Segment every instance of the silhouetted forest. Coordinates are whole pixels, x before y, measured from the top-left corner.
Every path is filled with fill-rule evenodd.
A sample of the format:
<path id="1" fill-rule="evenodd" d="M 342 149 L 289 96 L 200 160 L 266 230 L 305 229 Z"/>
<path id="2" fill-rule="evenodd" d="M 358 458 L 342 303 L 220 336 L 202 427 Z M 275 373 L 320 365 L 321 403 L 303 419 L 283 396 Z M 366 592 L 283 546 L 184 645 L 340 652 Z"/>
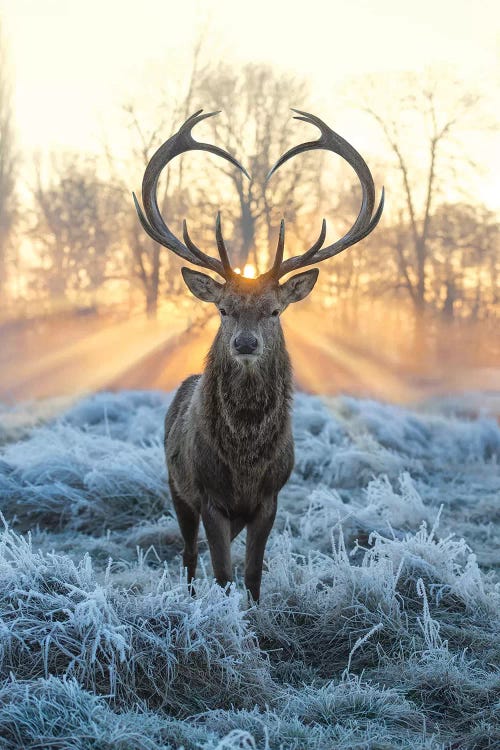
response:
<path id="1" fill-rule="evenodd" d="M 129 148 L 116 153 L 111 132 L 100 153 L 21 154 L 16 144 L 15 115 L 11 106 L 12 79 L 5 42 L 0 51 L 0 279 L 3 318 L 117 305 L 144 309 L 153 318 L 162 299 L 185 293 L 178 274 L 179 261 L 147 237 L 138 224 L 130 194 L 138 190 L 145 165 L 157 147 L 197 108 L 223 110 L 220 116 L 200 125 L 195 136 L 218 144 L 240 158 L 253 178 L 250 182 L 239 172 L 203 153 L 179 158 L 168 168 L 161 186 L 161 203 L 168 222 L 178 233 L 185 216 L 198 245 L 209 248 L 214 244 L 214 217 L 221 208 L 225 232 L 236 267 L 251 263 L 261 272 L 274 249 L 280 217 L 285 216 L 289 248 L 308 246 L 317 235 L 324 215 L 332 237 L 339 235 L 358 212 L 360 193 L 354 173 L 323 154 L 305 154 L 289 163 L 266 184 L 265 175 L 278 156 L 295 143 L 315 135 L 311 128 L 292 122 L 289 107 L 313 108 L 309 81 L 260 63 L 241 65 L 204 61 L 202 36 L 192 52 L 192 68 L 185 81 L 160 93 L 148 112 L 133 99 L 121 103 L 123 131 L 128 133 Z M 384 150 L 364 154 L 388 195 L 383 222 L 371 238 L 322 267 L 322 292 L 326 303 L 341 302 L 359 306 L 360 301 L 382 298 L 410 306 L 418 316 L 427 311 L 445 318 L 485 319 L 497 314 L 499 216 L 473 199 L 466 188 L 470 159 L 460 143 L 460 134 L 474 126 L 478 139 L 490 124 L 479 116 L 481 98 L 460 82 L 431 72 L 424 75 L 400 74 L 389 81 L 366 76 L 348 91 L 352 104 L 378 125 Z"/>
<path id="2" fill-rule="evenodd" d="M 190 70 L 183 80 L 159 89 L 150 102 L 132 92 L 128 100 L 115 102 L 121 114 L 121 133 L 108 132 L 96 153 L 63 151 L 23 154 L 16 143 L 16 115 L 12 108 L 13 77 L 5 43 L 0 48 L 0 314 L 6 367 L 44 355 L 51 341 L 75 341 L 113 322 L 138 317 L 172 327 L 172 318 L 180 316 L 189 330 L 207 321 L 211 311 L 188 297 L 179 272 L 183 261 L 145 235 L 135 213 L 131 192 L 139 192 L 144 169 L 155 150 L 197 109 L 223 111 L 196 127 L 194 137 L 226 148 L 244 164 L 253 179 L 202 151 L 179 157 L 164 171 L 159 186 L 160 206 L 165 219 L 179 237 L 186 218 L 193 241 L 209 253 L 214 253 L 216 212 L 221 209 L 224 234 L 234 266 L 255 274 L 266 269 L 275 248 L 280 219 L 286 218 L 286 252 L 296 254 L 315 242 L 324 216 L 328 226 L 327 243 L 343 235 L 359 211 L 361 191 L 355 174 L 342 162 L 324 152 L 312 151 L 290 161 L 266 183 L 267 172 L 276 159 L 293 145 L 318 136 L 313 127 L 292 120 L 290 105 L 318 113 L 308 80 L 261 63 L 239 64 L 204 59 L 203 34 L 193 48 Z M 492 130 L 479 95 L 448 74 L 430 70 L 425 73 L 361 77 L 334 95 L 373 128 L 379 140 L 356 145 L 372 169 L 378 191 L 385 185 L 386 205 L 382 220 L 372 236 L 323 265 L 311 308 L 326 312 L 333 338 L 378 360 L 383 352 L 390 368 L 403 365 L 418 379 L 428 380 L 442 362 L 459 371 L 462 365 L 493 368 L 498 357 L 499 215 L 475 199 L 474 188 L 484 166 L 473 164 L 462 139 L 473 132 L 478 139 Z M 321 388 L 339 376 L 337 364 L 333 375 L 326 367 Z M 138 339 L 159 342 L 158 333 L 138 334 Z M 151 388 L 152 382 L 141 378 L 130 385 Z M 300 381 L 315 390 L 305 373 Z M 309 342 L 296 349 L 304 357 Z M 124 369 L 112 373 L 123 379 Z"/>

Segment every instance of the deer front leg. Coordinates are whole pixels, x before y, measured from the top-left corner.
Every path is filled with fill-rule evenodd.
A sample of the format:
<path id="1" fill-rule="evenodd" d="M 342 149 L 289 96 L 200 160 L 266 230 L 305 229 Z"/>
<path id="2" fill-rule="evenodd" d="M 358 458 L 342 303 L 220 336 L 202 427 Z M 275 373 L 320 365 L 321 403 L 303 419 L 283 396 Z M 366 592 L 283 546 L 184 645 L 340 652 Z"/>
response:
<path id="1" fill-rule="evenodd" d="M 232 580 L 231 557 L 231 524 L 230 519 L 214 506 L 209 498 L 202 503 L 202 519 L 209 547 L 213 571 L 217 583 L 223 587 Z"/>
<path id="2" fill-rule="evenodd" d="M 197 561 L 198 557 L 198 534 L 200 513 L 195 508 L 184 500 L 177 491 L 173 482 L 169 479 L 169 483 L 173 504 L 175 509 L 184 543 L 183 556 L 183 565 L 187 570 L 187 576 L 189 589 L 193 596 L 195 592 L 193 584 L 193 580 L 196 574 Z"/>
<path id="3" fill-rule="evenodd" d="M 270 498 L 266 498 L 259 506 L 255 514 L 247 526 L 246 558 L 245 573 L 245 585 L 250 596 L 257 604 L 259 602 L 264 553 L 268 537 L 273 525 L 276 513 L 277 505 L 277 495 Z"/>

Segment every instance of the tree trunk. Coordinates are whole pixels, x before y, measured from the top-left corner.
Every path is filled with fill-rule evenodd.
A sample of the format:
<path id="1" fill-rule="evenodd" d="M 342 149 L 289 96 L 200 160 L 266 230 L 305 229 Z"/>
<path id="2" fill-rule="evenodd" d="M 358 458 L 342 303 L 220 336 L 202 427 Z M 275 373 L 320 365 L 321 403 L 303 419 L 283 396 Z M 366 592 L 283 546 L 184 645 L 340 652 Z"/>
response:
<path id="1" fill-rule="evenodd" d="M 442 310 L 443 317 L 447 320 L 452 320 L 454 316 L 454 304 L 457 297 L 455 285 L 452 279 L 446 282 L 446 295 Z"/>
<path id="2" fill-rule="evenodd" d="M 146 304 L 145 308 L 146 314 L 148 319 L 153 320 L 157 318 L 158 302 L 158 298 L 157 289 L 148 288 L 146 295 Z"/>
<path id="3" fill-rule="evenodd" d="M 242 214 L 241 218 L 242 240 L 242 244 L 241 251 L 239 255 L 239 264 L 243 273 L 244 264 L 248 263 L 250 252 L 255 249 L 255 221 L 250 208 L 246 203 L 241 205 Z"/>
<path id="4" fill-rule="evenodd" d="M 415 302 L 418 310 L 423 311 L 425 307 L 426 283 L 426 254 L 425 241 L 421 238 L 416 245 L 417 265 L 417 274 L 416 297 Z"/>

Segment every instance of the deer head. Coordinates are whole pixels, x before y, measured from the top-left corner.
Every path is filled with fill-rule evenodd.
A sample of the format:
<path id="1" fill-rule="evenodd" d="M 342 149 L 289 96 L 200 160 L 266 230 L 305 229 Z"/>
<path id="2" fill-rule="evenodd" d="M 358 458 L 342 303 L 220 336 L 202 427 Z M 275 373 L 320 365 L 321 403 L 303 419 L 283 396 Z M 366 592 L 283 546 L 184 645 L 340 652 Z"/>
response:
<path id="1" fill-rule="evenodd" d="M 238 168 L 250 179 L 246 170 L 231 154 L 216 146 L 195 141 L 191 132 L 195 124 L 219 112 L 202 114 L 202 109 L 187 119 L 178 131 L 159 148 L 146 167 L 142 186 L 143 212 L 134 193 L 135 206 L 143 228 L 156 241 L 192 264 L 215 272 L 225 281 L 221 283 L 206 274 L 184 267 L 182 273 L 185 283 L 193 294 L 202 301 L 214 303 L 221 314 L 221 334 L 231 355 L 242 363 L 254 362 L 269 349 L 275 332 L 280 329 L 279 317 L 289 304 L 305 298 L 312 291 L 320 269 L 312 269 L 294 275 L 281 284 L 282 277 L 293 271 L 316 264 L 339 253 L 363 239 L 375 228 L 382 214 L 384 203 L 384 189 L 375 213 L 375 187 L 369 168 L 359 153 L 344 139 L 317 117 L 298 110 L 295 118 L 316 125 L 320 131 L 320 139 L 294 146 L 280 158 L 269 172 L 267 180 L 289 159 L 307 150 L 324 149 L 340 155 L 353 167 L 360 181 L 362 192 L 361 208 L 353 225 L 343 237 L 331 245 L 323 247 L 326 235 L 326 223 L 324 219 L 318 240 L 302 254 L 284 260 L 285 226 L 282 219 L 274 262 L 271 269 L 254 279 L 242 277 L 232 269 L 222 234 L 220 212 L 216 220 L 216 242 L 220 258 L 211 257 L 198 248 L 190 238 L 185 220 L 183 224 L 183 243 L 172 233 L 160 214 L 156 194 L 159 175 L 165 166 L 176 156 L 191 150 L 204 150 L 223 158 Z"/>

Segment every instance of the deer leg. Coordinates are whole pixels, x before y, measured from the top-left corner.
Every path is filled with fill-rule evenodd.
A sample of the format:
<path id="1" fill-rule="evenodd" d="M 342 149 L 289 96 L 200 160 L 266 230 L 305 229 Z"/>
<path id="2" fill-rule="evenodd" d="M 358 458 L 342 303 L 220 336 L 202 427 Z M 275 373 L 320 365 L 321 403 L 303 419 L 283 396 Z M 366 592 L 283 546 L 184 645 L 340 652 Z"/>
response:
<path id="1" fill-rule="evenodd" d="M 202 518 L 208 542 L 214 575 L 218 584 L 223 587 L 232 580 L 231 557 L 230 542 L 231 544 L 231 523 L 230 519 L 214 506 L 210 500 L 202 502 Z"/>
<path id="2" fill-rule="evenodd" d="M 277 505 L 277 495 L 271 498 L 266 498 L 259 506 L 255 514 L 247 526 L 246 558 L 245 571 L 245 585 L 251 599 L 257 603 L 259 602 L 263 562 L 265 549 L 268 537 L 273 525 L 276 513 Z"/>
<path id="3" fill-rule="evenodd" d="M 175 509 L 184 543 L 183 556 L 183 565 L 187 570 L 188 583 L 191 593 L 194 594 L 194 589 L 192 583 L 196 573 L 198 554 L 198 535 L 200 515 L 193 507 L 183 500 L 171 482 L 169 482 L 174 508 Z"/>

